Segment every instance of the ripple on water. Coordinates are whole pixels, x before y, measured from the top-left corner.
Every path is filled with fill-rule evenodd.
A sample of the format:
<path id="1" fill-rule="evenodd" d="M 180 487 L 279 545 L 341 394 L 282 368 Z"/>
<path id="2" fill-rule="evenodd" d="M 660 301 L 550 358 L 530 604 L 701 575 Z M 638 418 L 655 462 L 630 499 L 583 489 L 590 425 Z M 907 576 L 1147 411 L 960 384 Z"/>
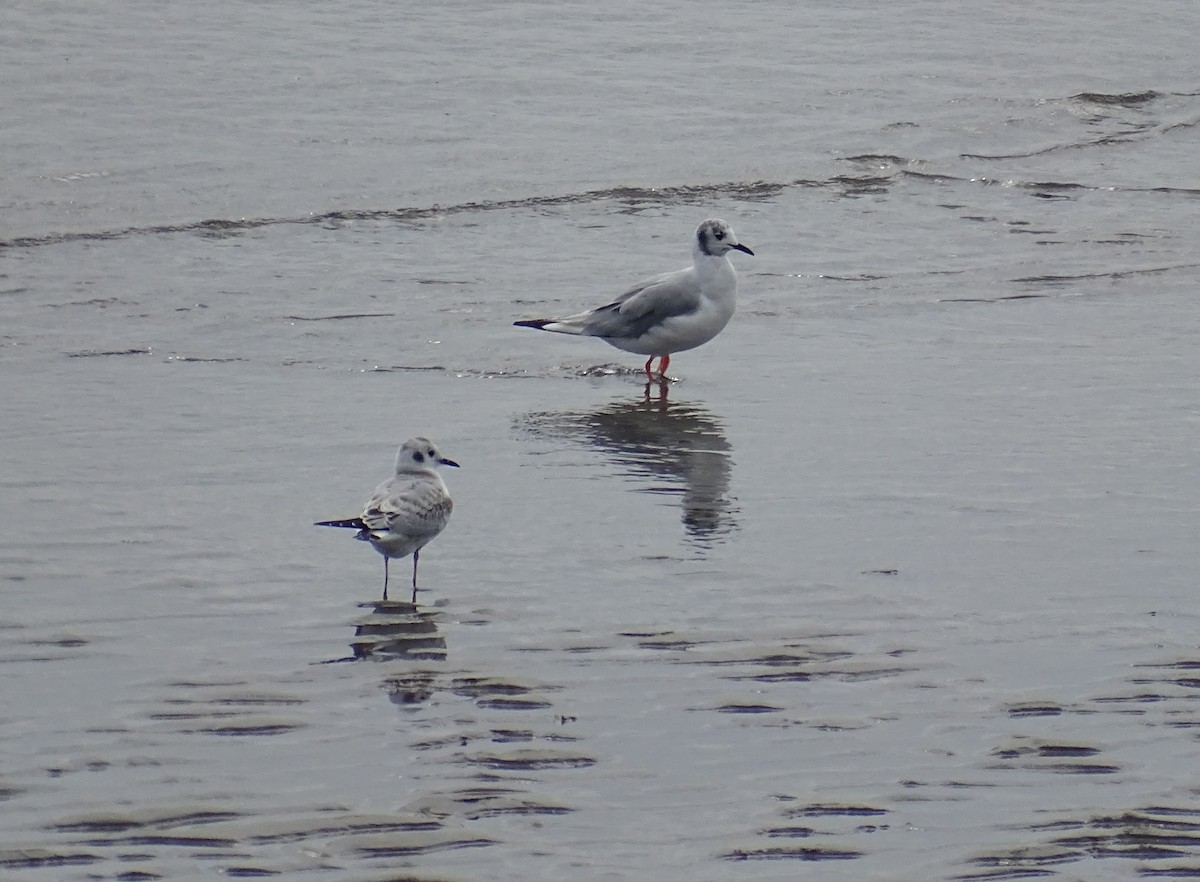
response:
<path id="1" fill-rule="evenodd" d="M 1196 686 L 1190 673 L 1200 667 L 1195 659 L 1135 664 L 1089 699 L 1069 701 L 1048 700 L 1010 703 L 1002 708 L 1008 719 L 1027 730 L 1004 740 L 991 751 L 988 771 L 1009 775 L 1015 772 L 1074 776 L 1078 780 L 1056 789 L 1057 802 L 1087 805 L 1095 800 L 1090 782 L 1116 776 L 1136 782 L 1149 755 L 1170 768 L 1172 753 L 1193 751 L 1177 744 L 1171 733 L 1197 725 Z M 1200 807 L 1193 789 L 1191 803 L 1143 804 L 1106 810 L 1045 807 L 1035 821 L 1011 825 L 1010 830 L 1033 840 L 975 853 L 964 861 L 972 870 L 953 877 L 964 881 L 1056 876 L 1062 867 L 1073 866 L 1071 878 L 1078 878 L 1080 862 L 1117 860 L 1134 863 L 1132 872 L 1141 877 L 1193 878 L 1200 875 Z M 1096 762 L 1097 757 L 1123 749 L 1128 737 L 1117 735 L 1126 727 L 1147 728 L 1152 734 L 1132 762 Z M 1090 743 L 1080 737 L 1087 729 L 1105 740 Z M 1035 731 L 1041 727 L 1057 729 L 1051 735 Z M 1074 734 L 1066 739 L 1059 730 L 1065 726 Z"/>
<path id="2" fill-rule="evenodd" d="M 1189 877 L 1200 874 L 1200 810 L 1173 806 L 1144 806 L 1113 814 L 1076 816 L 1066 815 L 1054 821 L 1029 826 L 1029 831 L 1045 836 L 1045 841 L 1032 845 L 977 854 L 966 862 L 970 866 L 984 868 L 984 872 L 958 875 L 956 879 L 1020 878 L 1006 874 L 1093 859 L 1118 859 L 1142 862 L 1136 871 L 1139 876 Z"/>
<path id="3" fill-rule="evenodd" d="M 302 706 L 308 700 L 293 694 L 259 692 L 248 682 L 208 685 L 193 683 L 174 683 L 170 686 L 187 691 L 182 695 L 175 693 L 161 701 L 161 707 L 148 715 L 150 719 L 169 724 L 178 733 L 226 736 L 264 736 L 277 735 L 296 730 L 306 725 L 298 716 L 285 716 L 274 713 L 277 709 Z"/>

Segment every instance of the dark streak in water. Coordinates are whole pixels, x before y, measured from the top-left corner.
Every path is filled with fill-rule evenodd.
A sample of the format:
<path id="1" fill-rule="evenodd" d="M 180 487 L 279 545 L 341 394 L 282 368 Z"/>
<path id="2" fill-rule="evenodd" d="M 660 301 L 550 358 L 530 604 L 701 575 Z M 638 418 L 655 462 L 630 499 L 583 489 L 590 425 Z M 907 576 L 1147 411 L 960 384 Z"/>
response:
<path id="1" fill-rule="evenodd" d="M 769 847 L 749 850 L 738 849 L 719 855 L 720 859 L 741 861 L 748 860 L 778 860 L 785 859 L 811 861 L 842 860 L 856 859 L 862 856 L 862 852 L 842 850 L 811 848 Z"/>
<path id="2" fill-rule="evenodd" d="M 729 703 L 715 708 L 715 710 L 721 713 L 752 714 L 778 713 L 784 709 L 776 706 L 761 704 L 751 704 Z"/>
<path id="3" fill-rule="evenodd" d="M 808 827 L 791 825 L 791 826 L 769 828 L 760 831 L 761 834 L 770 838 L 809 838 L 817 832 L 814 828 Z"/>
<path id="4" fill-rule="evenodd" d="M 175 815 L 141 816 L 127 814 L 95 815 L 75 818 L 54 824 L 51 828 L 63 832 L 100 833 L 112 833 L 152 826 L 172 826 L 186 824 L 198 824 L 232 820 L 241 817 L 240 813 L 229 811 L 198 811 Z"/>
<path id="5" fill-rule="evenodd" d="M 206 727 L 193 730 L 182 730 L 180 731 L 225 736 L 264 736 L 284 734 L 301 727 L 299 725 L 287 724 L 262 724 L 258 725 L 239 725 Z"/>
<path id="6" fill-rule="evenodd" d="M 201 363 L 220 364 L 249 361 L 242 357 L 210 357 L 188 356 L 169 356 L 165 361 L 173 363 Z"/>
<path id="7" fill-rule="evenodd" d="M 376 373 L 401 372 L 443 372 L 448 369 L 441 365 L 430 365 L 426 366 L 416 365 L 395 365 L 391 366 L 375 366 L 367 370 L 367 372 Z"/>
<path id="8" fill-rule="evenodd" d="M 231 866 L 224 869 L 224 875 L 233 878 L 262 878 L 280 875 L 278 871 L 260 868 Z M 137 878 L 126 874 L 119 878 L 123 880 Z M 146 875 L 147 879 L 157 878 L 157 876 Z"/>
<path id="9" fill-rule="evenodd" d="M 1080 150 L 1096 147 L 1132 143 L 1137 140 L 1136 135 L 1144 134 L 1153 127 L 1147 126 L 1117 135 L 1105 135 L 1092 140 L 1052 145 L 1038 149 L 1023 152 L 1004 154 L 990 154 L 962 153 L 959 158 L 978 160 L 997 160 L 1026 159 L 1069 150 Z M 1074 185 L 1082 189 L 1096 189 L 1082 185 Z M 1129 188 L 1135 190 L 1140 188 Z"/>
<path id="10" fill-rule="evenodd" d="M 1182 270 L 1189 270 L 1197 268 L 1200 264 L 1193 263 L 1179 265 L 1120 270 L 1108 272 L 1018 277 L 1009 280 L 1015 283 L 1045 284 L 1049 283 L 1053 284 L 1093 279 L 1122 279 L 1137 276 L 1157 275 Z"/>
<path id="11" fill-rule="evenodd" d="M 525 749 L 506 754 L 477 754 L 464 759 L 468 763 L 486 768 L 498 770 L 528 771 L 552 769 L 585 768 L 595 765 L 597 761 L 591 757 L 542 751 L 531 749 Z"/>
<path id="12" fill-rule="evenodd" d="M 480 699 L 475 702 L 478 707 L 495 710 L 512 711 L 521 711 L 536 710 L 551 707 L 552 703 L 544 700 L 530 699 L 495 698 L 489 699 Z"/>
<path id="13" fill-rule="evenodd" d="M 1152 102 L 1160 97 L 1160 93 L 1153 90 L 1147 90 L 1142 92 L 1109 94 L 1105 93 L 1085 92 L 1070 96 L 1069 100 L 1088 103 L 1127 107 L 1138 107 Z"/>
<path id="14" fill-rule="evenodd" d="M 97 863 L 102 859 L 96 854 L 78 852 L 68 853 L 56 853 L 43 849 L 16 849 L 0 851 L 0 867 L 15 869 L 29 869 L 47 867 L 76 866 Z"/>
<path id="15" fill-rule="evenodd" d="M 66 353 L 69 358 L 85 358 L 119 356 L 148 355 L 151 354 L 151 349 L 147 348 L 129 348 L 131 349 L 104 351 L 92 350 L 88 350 Z"/>
<path id="16" fill-rule="evenodd" d="M 310 317 L 294 315 L 285 315 L 281 317 L 286 320 L 310 322 L 343 320 L 384 317 L 395 317 L 396 313 L 363 313 L 359 314 L 340 314 Z"/>
<path id="17" fill-rule="evenodd" d="M 157 845 L 210 848 L 231 848 L 237 845 L 236 840 L 223 838 L 177 835 L 138 835 L 119 839 L 101 839 L 89 840 L 85 843 L 94 846 Z"/>
<path id="18" fill-rule="evenodd" d="M 888 810 L 868 806 L 856 805 L 822 804 L 813 804 L 786 810 L 785 815 L 790 818 L 799 817 L 823 817 L 840 816 L 861 817 L 880 816 L 888 814 Z"/>
<path id="19" fill-rule="evenodd" d="M 876 168 L 891 166 L 902 166 L 910 164 L 910 160 L 896 155 L 884 154 L 863 154 L 843 158 L 843 161 Z"/>
<path id="20" fill-rule="evenodd" d="M 1033 852 L 1028 850 L 975 857 L 968 862 L 972 865 L 989 868 L 995 868 L 996 872 L 958 875 L 953 878 L 964 881 L 971 880 L 1004 880 L 1030 878 L 1037 878 L 1053 875 L 1051 871 L 1036 868 L 1078 861 L 1082 856 L 1079 851 L 1065 849 L 1050 849 Z"/>
<path id="21" fill-rule="evenodd" d="M 358 847 L 358 851 L 367 856 L 374 857 L 396 857 L 426 854 L 438 851 L 464 848 L 485 847 L 495 844 L 494 840 L 483 837 L 477 837 L 427 844 L 401 844 Z"/>

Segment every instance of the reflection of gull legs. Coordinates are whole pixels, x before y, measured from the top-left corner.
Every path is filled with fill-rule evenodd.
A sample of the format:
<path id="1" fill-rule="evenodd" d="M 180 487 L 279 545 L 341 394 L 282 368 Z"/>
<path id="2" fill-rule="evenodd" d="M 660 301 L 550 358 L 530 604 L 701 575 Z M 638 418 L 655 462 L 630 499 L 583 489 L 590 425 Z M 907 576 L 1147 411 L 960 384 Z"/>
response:
<path id="1" fill-rule="evenodd" d="M 413 604 L 390 601 L 375 601 L 358 604 L 372 609 L 369 614 L 355 622 L 355 632 L 351 647 L 355 658 L 364 658 L 372 656 L 403 657 L 418 659 L 444 660 L 446 652 L 445 638 L 440 634 L 434 614 L 420 610 Z"/>
<path id="2" fill-rule="evenodd" d="M 660 376 L 657 380 L 652 378 L 648 379 L 644 389 L 644 399 L 647 403 L 652 402 L 658 405 L 657 410 L 661 412 L 666 410 L 668 403 L 668 398 L 669 384 L 665 377 Z M 657 384 L 658 394 L 652 398 L 651 394 L 651 388 Z"/>

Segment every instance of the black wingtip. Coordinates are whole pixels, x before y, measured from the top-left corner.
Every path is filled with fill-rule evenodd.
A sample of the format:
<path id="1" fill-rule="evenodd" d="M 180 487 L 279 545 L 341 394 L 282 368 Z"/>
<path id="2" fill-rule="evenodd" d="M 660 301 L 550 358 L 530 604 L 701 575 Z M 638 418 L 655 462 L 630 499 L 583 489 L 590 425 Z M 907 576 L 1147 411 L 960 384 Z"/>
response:
<path id="1" fill-rule="evenodd" d="M 554 320 L 521 320 L 513 323 L 514 326 L 519 327 L 528 327 L 536 329 L 544 329 L 546 325 L 552 322 Z"/>
<path id="2" fill-rule="evenodd" d="M 364 529 L 365 525 L 361 518 L 348 519 L 319 522 L 314 522 L 314 525 L 321 526 L 356 529 Z"/>

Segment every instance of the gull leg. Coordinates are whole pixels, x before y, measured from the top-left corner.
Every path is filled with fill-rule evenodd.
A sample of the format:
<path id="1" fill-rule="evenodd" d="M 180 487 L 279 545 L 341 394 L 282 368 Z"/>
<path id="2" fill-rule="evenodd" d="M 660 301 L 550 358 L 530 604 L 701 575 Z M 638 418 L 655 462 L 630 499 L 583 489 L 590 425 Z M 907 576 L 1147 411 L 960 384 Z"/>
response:
<path id="1" fill-rule="evenodd" d="M 388 601 L 388 559 L 385 555 L 384 559 L 385 571 L 385 578 L 383 592 L 383 600 Z"/>
<path id="2" fill-rule="evenodd" d="M 415 606 L 417 594 L 417 567 L 419 556 L 419 550 L 413 552 L 413 556 L 412 597 L 412 602 Z"/>
<path id="3" fill-rule="evenodd" d="M 654 360 L 655 356 L 650 356 L 645 364 L 645 372 L 649 381 L 653 378 L 651 367 Z"/>
<path id="4" fill-rule="evenodd" d="M 670 361 L 670 354 L 662 356 L 660 357 L 659 374 L 664 382 L 668 379 L 666 374 Z"/>

